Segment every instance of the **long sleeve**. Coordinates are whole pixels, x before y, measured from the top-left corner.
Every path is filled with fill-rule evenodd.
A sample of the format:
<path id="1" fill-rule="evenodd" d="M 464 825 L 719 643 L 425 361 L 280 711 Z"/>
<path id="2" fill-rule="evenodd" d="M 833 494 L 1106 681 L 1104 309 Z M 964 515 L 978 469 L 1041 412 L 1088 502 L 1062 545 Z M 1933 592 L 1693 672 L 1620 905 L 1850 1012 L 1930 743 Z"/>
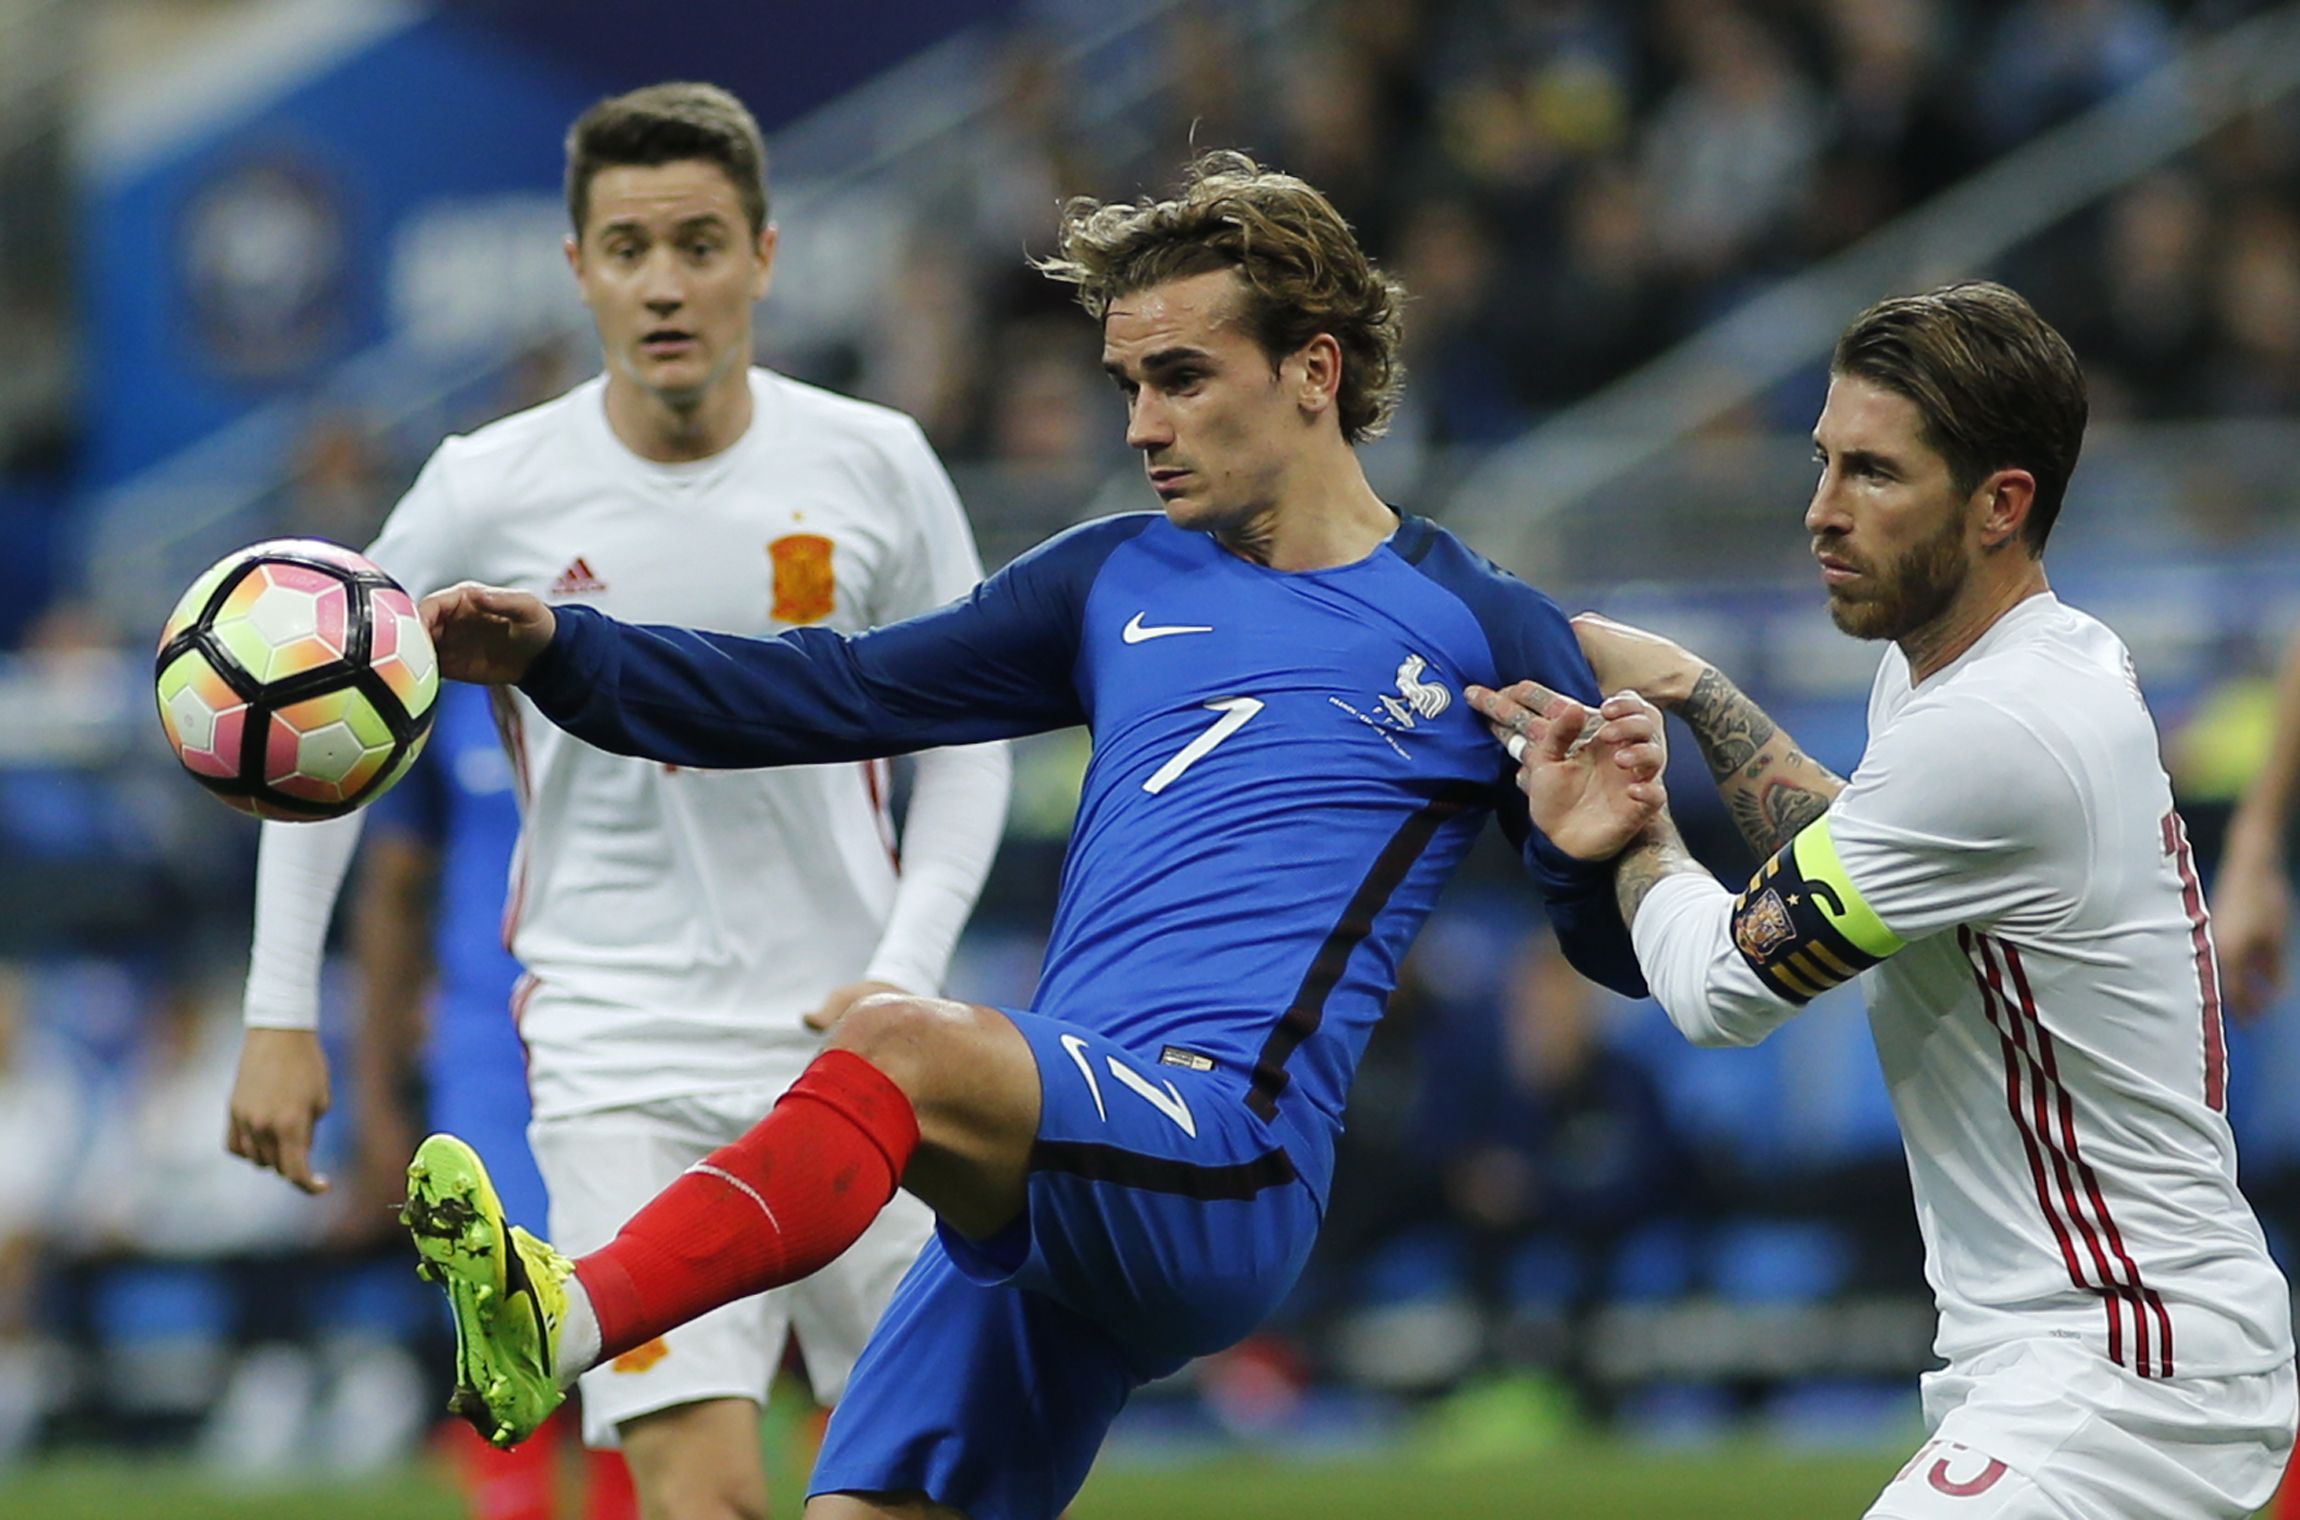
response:
<path id="1" fill-rule="evenodd" d="M 608 751 L 697 768 L 740 768 L 881 758 L 940 745 L 968 744 L 1067 726 L 1088 718 L 1074 675 L 1086 588 L 1111 550 L 1143 529 L 1145 518 L 1118 518 L 1083 525 L 1021 558 L 961 600 L 912 619 L 849 638 L 821 628 L 799 628 L 769 639 L 622 624 L 586 609 L 559 607 L 557 636 L 520 685 L 545 716 L 577 737 Z"/>
<path id="2" fill-rule="evenodd" d="M 358 813 L 321 823 L 265 823 L 260 832 L 253 937 L 243 1011 L 244 1024 L 253 1028 L 313 1029 L 318 1026 L 320 1007 L 319 981 L 328 927 L 364 825 L 363 815 Z"/>
<path id="3" fill-rule="evenodd" d="M 952 953 L 980 894 L 1001 840 L 1010 797 L 1012 761 L 1004 741 L 928 750 L 919 754 L 901 838 L 901 871 L 894 904 L 864 977 L 929 995 L 943 989 Z M 913 429 L 903 471 L 914 542 L 874 613 L 874 622 L 886 623 L 921 614 L 964 595 L 983 579 L 979 556 L 959 497 L 922 433 Z"/>
<path id="4" fill-rule="evenodd" d="M 1720 883 L 1703 873 L 1685 872 L 1672 875 L 1655 885 L 1642 902 L 1631 930 L 1638 956 L 1654 997 L 1680 1032 L 1697 1047 L 1753 1046 L 1802 1010 L 1800 1006 L 1766 988 L 1737 951 L 1732 933 L 1733 898 Z"/>
<path id="5" fill-rule="evenodd" d="M 932 750 L 920 756 L 902 836 L 902 873 L 895 904 L 865 977 L 926 994 L 942 989 L 952 953 L 978 897 L 1001 840 L 1010 794 L 1012 759 L 1003 743 Z"/>

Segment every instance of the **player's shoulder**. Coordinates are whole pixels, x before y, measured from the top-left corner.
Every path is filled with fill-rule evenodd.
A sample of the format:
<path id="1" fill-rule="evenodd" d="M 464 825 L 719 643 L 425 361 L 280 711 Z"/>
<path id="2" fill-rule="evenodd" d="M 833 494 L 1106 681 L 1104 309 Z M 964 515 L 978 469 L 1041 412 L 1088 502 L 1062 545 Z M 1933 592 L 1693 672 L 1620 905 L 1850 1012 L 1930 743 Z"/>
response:
<path id="1" fill-rule="evenodd" d="M 1968 654 L 1912 690 L 1877 741 L 1900 751 L 1933 753 L 1942 765 L 1963 774 L 1977 754 L 1988 756 L 1991 772 L 2001 775 L 2030 768 L 2073 776 L 2138 761 L 2153 767 L 2157 738 L 2124 644 L 2104 623 L 2048 595 L 2031 598 L 2000 619 Z"/>
<path id="2" fill-rule="evenodd" d="M 2102 621 L 2045 593 L 2024 601 L 2002 617 L 1953 668 L 1915 693 L 1911 706 L 1948 706 L 1963 710 L 1991 709 L 2018 717 L 2033 726 L 2052 730 L 2076 719 L 2092 727 L 2103 714 L 2103 702 L 2144 722 L 2146 716 L 2131 658 L 2121 639 Z"/>
<path id="3" fill-rule="evenodd" d="M 1051 536 L 1017 558 L 1010 569 L 1022 574 L 1084 574 L 1090 578 L 1118 549 L 1135 543 L 1162 557 L 1180 562 L 1191 557 L 1192 540 L 1204 540 L 1206 535 L 1188 534 L 1172 526 L 1160 512 L 1147 511 L 1123 513 L 1085 520 Z"/>
<path id="4" fill-rule="evenodd" d="M 1429 519 L 1402 513 L 1400 527 L 1391 542 L 1392 551 L 1428 578 L 1482 614 L 1489 609 L 1522 617 L 1528 615 L 1563 625 L 1567 617 L 1552 597 L 1478 552 L 1456 534 Z"/>
<path id="5" fill-rule="evenodd" d="M 1401 513 L 1401 524 L 1390 544 L 1391 551 L 1420 574 L 1427 583 L 1464 609 L 1482 634 L 1503 680 L 1537 673 L 1554 675 L 1560 657 L 1577 666 L 1580 662 L 1579 648 L 1566 613 L 1551 596 L 1478 552 L 1453 532 L 1425 518 Z"/>
<path id="6" fill-rule="evenodd" d="M 488 423 L 465 434 L 450 435 L 435 449 L 429 468 L 449 472 L 460 483 L 467 479 L 482 480 L 491 475 L 514 473 L 537 461 L 565 460 L 570 441 L 583 432 L 604 428 L 604 376 L 592 376 L 561 395 Z"/>
<path id="7" fill-rule="evenodd" d="M 752 384 L 790 424 L 780 432 L 819 443 L 832 441 L 894 453 L 914 453 L 928 448 L 922 427 L 910 414 L 886 405 L 854 397 L 762 367 L 751 370 Z"/>

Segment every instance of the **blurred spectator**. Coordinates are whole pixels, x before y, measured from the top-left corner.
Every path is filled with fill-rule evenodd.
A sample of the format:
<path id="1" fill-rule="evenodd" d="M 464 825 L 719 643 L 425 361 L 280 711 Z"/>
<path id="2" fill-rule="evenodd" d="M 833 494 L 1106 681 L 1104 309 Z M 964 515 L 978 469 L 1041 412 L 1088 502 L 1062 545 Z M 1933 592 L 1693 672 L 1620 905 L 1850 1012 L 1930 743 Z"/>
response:
<path id="1" fill-rule="evenodd" d="M 2227 219 L 2213 281 L 2223 349 L 2214 367 L 2209 392 L 2215 410 L 2242 415 L 2289 415 L 2300 402 L 2300 220 L 2285 200 L 2263 195 L 2250 198 Z"/>
<path id="2" fill-rule="evenodd" d="M 1650 1070 L 1607 1041 L 1603 1025 L 1604 993 L 1572 971 L 1545 931 L 1521 942 L 1503 985 L 1493 1035 L 1499 1047 L 1458 1071 L 1446 1085 L 1466 1131 L 1445 1173 L 1446 1201 L 1479 1242 L 1480 1276 L 1490 1297 L 1539 1291 L 1534 1275 L 1552 1284 L 1563 1307 L 1577 1309 L 1601 1295 L 1618 1248 L 1644 1225 L 1689 1216 L 1705 1202 L 1699 1169 Z M 1529 1246 L 1553 1264 L 1531 1275 L 1519 1265 Z"/>
<path id="3" fill-rule="evenodd" d="M 1698 279 L 1727 273 L 1804 206 L 1826 123 L 1822 105 L 1811 86 L 1795 72 L 1780 41 L 1737 5 L 1685 1 L 1671 7 L 1672 32 L 1687 78 L 1662 104 L 1645 137 L 1642 167 L 1661 245 L 1673 264 Z"/>
<path id="4" fill-rule="evenodd" d="M 60 1350 L 46 1343 L 39 1333 L 65 1207 L 77 1181 L 82 1132 L 81 1080 L 64 1052 L 28 1025 L 22 968 L 0 964 L 0 1472 L 4 1472 L 36 1436 L 56 1380 L 51 1360 Z"/>
<path id="5" fill-rule="evenodd" d="M 289 535 L 314 537 L 349 545 L 362 545 L 371 540 L 400 488 L 374 430 L 356 416 L 324 411 L 312 420 L 299 444 L 297 465 L 281 508 L 281 529 Z"/>
<path id="6" fill-rule="evenodd" d="M 2027 0 L 2004 15 L 1991 32 L 1973 93 L 1997 148 L 2008 146 L 2104 100 L 2170 60 L 2175 38 L 2160 7 L 2145 0 Z"/>

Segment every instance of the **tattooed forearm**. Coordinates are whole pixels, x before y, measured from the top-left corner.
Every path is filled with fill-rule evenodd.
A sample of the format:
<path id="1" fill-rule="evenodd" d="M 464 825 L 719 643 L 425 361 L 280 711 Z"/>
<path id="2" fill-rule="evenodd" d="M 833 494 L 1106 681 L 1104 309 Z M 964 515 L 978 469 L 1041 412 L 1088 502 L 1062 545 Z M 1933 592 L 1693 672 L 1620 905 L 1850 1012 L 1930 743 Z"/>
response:
<path id="1" fill-rule="evenodd" d="M 1687 698 L 1676 710 L 1692 730 L 1714 778 L 1723 781 L 1752 760 L 1777 731 L 1771 719 L 1714 667 L 1705 669 Z"/>
<path id="2" fill-rule="evenodd" d="M 1729 810 L 1739 831 L 1759 855 L 1769 856 L 1825 812 L 1842 783 L 1832 774 L 1791 748 L 1778 767 L 1788 774 L 1772 776 L 1776 764 L 1768 758 L 1753 762 L 1741 785 L 1724 789 Z M 1808 783 L 1816 778 L 1826 784 L 1820 789 L 1790 778 L 1803 775 Z"/>
<path id="3" fill-rule="evenodd" d="M 1703 670 L 1688 698 L 1675 709 L 1692 730 L 1738 829 L 1758 856 L 1769 856 L 1823 813 L 1845 783 L 1799 750 L 1789 736 L 1780 732 L 1770 717 L 1715 668 Z"/>
<path id="4" fill-rule="evenodd" d="M 1666 876 L 1681 870 L 1704 870 L 1688 852 L 1672 821 L 1663 813 L 1637 842 L 1629 846 L 1617 859 L 1615 885 L 1618 906 L 1625 924 L 1633 924 L 1639 908 L 1650 891 Z"/>

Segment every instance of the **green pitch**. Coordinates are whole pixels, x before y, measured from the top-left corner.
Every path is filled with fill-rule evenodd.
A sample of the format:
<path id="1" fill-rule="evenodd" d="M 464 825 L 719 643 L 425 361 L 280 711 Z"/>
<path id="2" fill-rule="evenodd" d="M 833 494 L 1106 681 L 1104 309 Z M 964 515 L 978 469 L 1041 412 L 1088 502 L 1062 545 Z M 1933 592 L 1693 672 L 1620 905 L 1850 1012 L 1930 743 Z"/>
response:
<path id="1" fill-rule="evenodd" d="M 1240 1458 L 1168 1468 L 1108 1467 L 1096 1474 L 1073 1510 L 1074 1520 L 1140 1520 L 1233 1516 L 1258 1520 L 1400 1520 L 1427 1515 L 1518 1520 L 1677 1520 L 1775 1520 L 1779 1515 L 1857 1517 L 1905 1453 L 1807 1457 L 1736 1446 L 1683 1454 L 1595 1444 L 1556 1449 L 1523 1460 L 1437 1468 L 1405 1454 L 1317 1463 Z M 0 1514 L 23 1520 L 117 1520 L 123 1514 L 203 1520 L 464 1520 L 451 1488 L 430 1468 L 330 1487 L 233 1489 L 178 1467 L 133 1465 L 112 1458 L 59 1460 L 0 1478 Z M 795 1520 L 796 1508 L 779 1502 L 777 1514 Z"/>

